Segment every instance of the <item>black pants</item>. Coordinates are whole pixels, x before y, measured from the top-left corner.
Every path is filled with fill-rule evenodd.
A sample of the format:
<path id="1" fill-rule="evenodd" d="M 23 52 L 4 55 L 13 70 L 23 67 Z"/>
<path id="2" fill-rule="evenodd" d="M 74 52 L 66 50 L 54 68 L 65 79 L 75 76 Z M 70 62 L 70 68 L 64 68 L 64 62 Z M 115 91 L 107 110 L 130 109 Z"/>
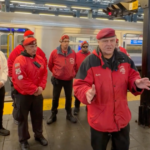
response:
<path id="1" fill-rule="evenodd" d="M 76 96 L 75 98 L 75 107 L 78 108 L 80 107 L 80 103 L 81 103 L 77 98 Z"/>
<path id="2" fill-rule="evenodd" d="M 22 121 L 19 121 L 18 124 L 18 131 L 19 141 L 22 142 L 23 142 L 29 139 L 30 137 L 28 130 L 28 115 L 30 111 L 30 113 L 31 119 L 33 131 L 35 133 L 35 137 L 39 137 L 37 138 L 44 136 L 42 135 L 43 129 L 43 96 L 41 95 L 37 96 L 31 95 L 26 95 L 16 94 L 15 97 L 15 104 L 19 109 L 20 107 L 20 113 L 22 117 Z"/>
<path id="3" fill-rule="evenodd" d="M 5 92 L 5 88 L 3 87 L 1 88 L 0 89 L 0 130 L 2 127 L 2 122 L 3 112 L 4 104 Z"/>
<path id="4" fill-rule="evenodd" d="M 71 80 L 68 81 L 60 80 L 57 79 L 58 83 L 54 85 L 53 86 L 53 94 L 52 109 L 52 113 L 58 114 L 57 113 L 58 111 L 57 110 L 59 102 L 60 92 L 61 94 L 62 87 L 64 87 L 65 94 L 66 98 L 65 108 L 68 114 L 72 113 L 71 112 L 72 96 L 72 87 L 73 81 Z"/>
<path id="5" fill-rule="evenodd" d="M 91 144 L 93 148 L 93 150 L 106 150 L 108 142 L 109 142 L 110 136 L 111 134 L 112 142 L 112 149 L 110 150 L 129 150 L 130 139 L 129 134 L 130 128 L 128 124 L 126 127 L 117 132 L 110 133 L 102 132 L 97 131 L 92 128 L 91 129 Z"/>

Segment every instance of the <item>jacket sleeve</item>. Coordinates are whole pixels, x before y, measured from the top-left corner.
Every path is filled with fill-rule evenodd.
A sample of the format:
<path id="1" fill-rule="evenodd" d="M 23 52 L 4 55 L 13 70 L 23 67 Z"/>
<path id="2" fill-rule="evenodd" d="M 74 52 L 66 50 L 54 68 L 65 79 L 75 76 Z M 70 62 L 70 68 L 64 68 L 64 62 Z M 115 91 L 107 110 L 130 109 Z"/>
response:
<path id="1" fill-rule="evenodd" d="M 12 72 L 13 64 L 16 58 L 17 56 L 18 58 L 18 47 L 16 47 L 10 54 L 7 62 L 8 64 L 8 73 L 9 77 L 12 77 Z"/>
<path id="2" fill-rule="evenodd" d="M 45 54 L 42 49 L 41 49 L 38 47 L 37 46 L 38 52 L 38 53 L 44 60 L 47 66 L 47 59 Z"/>
<path id="3" fill-rule="evenodd" d="M 44 72 L 42 78 L 42 80 L 40 84 L 40 87 L 44 88 L 42 89 L 44 90 L 46 86 L 48 73 L 47 68 L 47 66 L 44 62 Z M 44 61 L 44 60 L 43 59 L 43 61 Z"/>
<path id="4" fill-rule="evenodd" d="M 16 59 L 13 66 L 13 75 L 12 73 L 13 79 L 13 84 L 16 85 L 17 85 L 17 87 L 21 90 L 26 92 L 28 96 L 29 95 L 33 95 L 38 89 L 38 87 L 34 84 L 33 83 L 31 79 L 29 77 L 26 71 L 27 64 L 25 64 L 27 63 L 21 60 L 22 58 L 23 57 L 20 57 L 16 58 Z"/>
<path id="5" fill-rule="evenodd" d="M 128 87 L 131 93 L 135 95 L 135 96 L 138 95 L 142 94 L 143 90 L 142 89 L 140 90 L 136 87 L 135 82 L 137 79 L 141 79 L 140 75 L 136 67 L 135 66 L 134 62 L 130 59 L 130 65 L 129 72 L 128 83 Z"/>
<path id="6" fill-rule="evenodd" d="M 75 80 L 74 79 L 73 87 L 74 91 L 74 95 L 83 103 L 87 105 L 88 105 L 88 103 L 86 97 L 86 93 L 90 88 L 91 90 L 92 85 L 94 82 L 93 74 L 90 64 L 89 58 L 87 59 L 85 59 L 81 65 L 79 69 Z"/>
<path id="7" fill-rule="evenodd" d="M 1 55 L 1 62 L 3 62 L 2 67 L 1 65 L 2 68 L 2 72 L 1 81 L 4 85 L 7 80 L 8 74 L 8 72 L 7 61 L 4 54 L 2 52 L 0 53 Z"/>
<path id="8" fill-rule="evenodd" d="M 53 51 L 50 55 L 49 61 L 48 64 L 49 69 L 52 73 L 53 66 L 54 68 L 54 64 L 53 61 L 54 63 L 53 54 L 54 52 Z"/>

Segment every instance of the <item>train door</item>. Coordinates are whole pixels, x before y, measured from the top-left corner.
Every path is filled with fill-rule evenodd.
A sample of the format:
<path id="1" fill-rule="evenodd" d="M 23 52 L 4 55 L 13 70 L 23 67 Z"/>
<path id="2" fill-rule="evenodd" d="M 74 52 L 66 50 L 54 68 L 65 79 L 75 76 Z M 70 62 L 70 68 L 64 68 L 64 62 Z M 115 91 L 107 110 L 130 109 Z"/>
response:
<path id="1" fill-rule="evenodd" d="M 6 58 L 8 58 L 10 53 L 14 47 L 14 43 L 13 45 L 14 41 L 13 34 L 12 34 L 9 32 L 0 32 L 0 50 L 5 54 Z M 11 92 L 10 83 L 8 79 L 5 85 L 6 92 L 5 95 L 5 101 L 8 101 L 12 98 L 10 96 Z"/>

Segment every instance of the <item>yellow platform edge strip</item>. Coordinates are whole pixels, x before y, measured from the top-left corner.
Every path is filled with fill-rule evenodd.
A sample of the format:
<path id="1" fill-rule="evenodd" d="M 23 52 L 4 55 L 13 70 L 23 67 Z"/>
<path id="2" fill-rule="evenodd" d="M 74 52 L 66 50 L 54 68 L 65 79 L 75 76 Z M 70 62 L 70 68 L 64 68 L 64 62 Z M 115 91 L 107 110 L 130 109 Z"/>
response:
<path id="1" fill-rule="evenodd" d="M 13 107 L 12 106 L 12 102 L 5 102 L 4 105 L 4 113 L 3 114 L 5 115 L 12 114 Z M 43 108 L 44 111 L 49 110 L 51 109 L 52 103 L 52 99 L 44 99 Z M 130 101 L 140 100 L 140 96 L 136 96 L 132 95 L 129 91 L 127 97 L 129 102 Z M 60 98 L 59 101 L 59 108 L 57 109 L 64 109 L 65 103 L 65 98 Z M 74 107 L 74 96 L 73 98 L 72 107 Z M 84 104 L 81 104 L 81 106 L 84 106 Z"/>

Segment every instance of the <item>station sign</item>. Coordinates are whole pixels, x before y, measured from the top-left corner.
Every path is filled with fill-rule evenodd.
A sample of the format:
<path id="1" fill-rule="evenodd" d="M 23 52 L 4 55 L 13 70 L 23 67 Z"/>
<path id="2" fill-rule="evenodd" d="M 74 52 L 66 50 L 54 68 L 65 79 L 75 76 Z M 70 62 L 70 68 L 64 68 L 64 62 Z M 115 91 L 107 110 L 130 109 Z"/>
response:
<path id="1" fill-rule="evenodd" d="M 130 43 L 132 45 L 142 45 L 143 44 L 143 40 L 131 40 Z"/>
<path id="2" fill-rule="evenodd" d="M 0 31 L 3 32 L 19 32 L 23 33 L 27 30 L 26 29 L 22 28 L 10 28 L 0 27 Z"/>

